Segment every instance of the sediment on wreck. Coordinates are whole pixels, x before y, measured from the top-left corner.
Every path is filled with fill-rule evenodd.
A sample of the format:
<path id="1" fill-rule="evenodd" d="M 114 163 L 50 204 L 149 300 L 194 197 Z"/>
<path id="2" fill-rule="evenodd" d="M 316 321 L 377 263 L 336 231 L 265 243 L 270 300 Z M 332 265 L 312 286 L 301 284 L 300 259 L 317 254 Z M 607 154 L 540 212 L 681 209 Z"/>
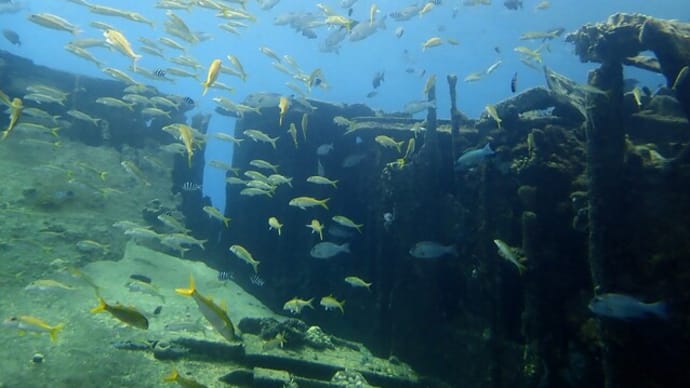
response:
<path id="1" fill-rule="evenodd" d="M 666 273 L 663 278 L 650 276 L 661 263 L 673 262 L 676 258 L 675 249 L 669 249 L 653 240 L 660 221 L 646 219 L 654 207 L 658 215 L 683 205 L 672 201 L 660 204 L 643 199 L 663 187 L 673 187 L 677 178 L 663 171 L 686 164 L 690 153 L 688 144 L 676 158 L 665 160 L 663 168 L 649 170 L 654 177 L 641 175 L 642 163 L 635 154 L 637 149 L 629 140 L 626 146 L 625 109 L 623 94 L 623 64 L 659 72 L 665 75 L 669 87 L 677 85 L 671 90 L 687 114 L 690 100 L 686 83 L 678 77 L 684 65 L 690 62 L 689 25 L 675 21 L 666 21 L 639 14 L 613 14 L 606 23 L 588 24 L 566 38 L 574 43 L 581 60 L 602 63 L 591 75 L 589 84 L 605 92 L 588 93 L 589 100 L 585 106 L 587 142 L 589 234 L 589 260 L 595 294 L 636 292 L 642 294 L 645 290 L 649 299 L 661 294 L 675 299 L 682 296 L 675 291 L 678 273 Z M 604 386 L 608 388 L 635 386 L 688 386 L 679 382 L 686 378 L 676 372 L 674 365 L 684 365 L 685 356 L 677 356 L 660 361 L 662 355 L 653 356 L 654 348 L 669 356 L 678 351 L 650 346 L 650 339 L 658 335 L 660 323 L 651 321 L 625 325 L 616 320 L 600 319 L 598 332 L 604 377 Z M 686 228 L 684 220 L 665 232 L 672 235 Z M 648 50 L 657 55 L 654 60 L 640 56 Z M 681 262 L 675 262 L 679 269 L 686 266 Z M 645 239 L 646 243 L 637 242 L 636 237 Z M 647 328 L 641 336 L 642 328 Z"/>

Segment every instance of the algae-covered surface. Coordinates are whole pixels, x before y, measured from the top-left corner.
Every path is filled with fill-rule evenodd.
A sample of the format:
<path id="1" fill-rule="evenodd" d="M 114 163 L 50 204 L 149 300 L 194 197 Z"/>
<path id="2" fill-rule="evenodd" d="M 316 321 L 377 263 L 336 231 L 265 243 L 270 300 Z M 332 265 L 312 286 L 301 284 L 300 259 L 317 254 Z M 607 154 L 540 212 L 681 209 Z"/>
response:
<path id="1" fill-rule="evenodd" d="M 170 187 L 170 169 L 161 166 L 171 165 L 164 154 L 143 149 L 120 152 L 104 147 L 90 147 L 61 138 L 39 136 L 17 132 L 0 144 L 0 173 L 4 178 L 0 190 L 0 289 L 3 296 L 0 300 L 0 311 L 3 321 L 14 316 L 35 316 L 51 325 L 66 324 L 54 343 L 46 333 L 22 335 L 16 328 L 4 325 L 0 328 L 2 368 L 0 386 L 10 387 L 139 386 L 157 386 L 162 384 L 162 377 L 175 366 L 182 372 L 192 367 L 155 362 L 148 353 L 119 350 L 112 345 L 115 341 L 142 340 L 163 329 L 165 323 L 182 319 L 197 322 L 201 316 L 192 300 L 174 294 L 174 287 L 186 287 L 192 272 L 199 286 L 207 295 L 229 299 L 239 291 L 227 283 L 210 284 L 217 272 L 203 265 L 169 256 L 131 244 L 125 253 L 126 236 L 111 224 L 124 220 L 143 224 L 142 210 L 150 200 L 156 199 L 166 206 L 174 207 L 176 200 L 159 188 Z M 97 285 L 106 301 L 132 305 L 150 317 L 150 328 L 146 331 L 124 325 L 107 313 L 93 314 L 89 310 L 98 304 L 94 290 L 85 277 Z M 124 286 L 133 272 L 151 277 L 165 298 L 130 291 Z M 55 280 L 73 289 L 26 290 L 26 286 L 37 280 Z M 130 175 L 119 165 L 125 159 L 137 164 L 146 181 Z M 43 355 L 43 362 L 31 361 L 38 354 Z M 163 306 L 159 315 L 152 314 L 157 306 Z M 206 330 L 209 339 L 216 335 L 212 330 Z M 231 316 L 242 313 L 231 308 Z"/>
<path id="2" fill-rule="evenodd" d="M 1 334 L 4 345 L 0 351 L 4 360 L 2 383 L 5 387 L 38 386 L 64 387 L 83 386 L 117 387 L 126 386 L 148 387 L 161 385 L 163 377 L 175 368 L 182 372 L 190 372 L 196 380 L 210 386 L 222 386 L 216 380 L 233 367 L 231 363 L 155 361 L 152 353 L 119 348 L 124 344 L 143 344 L 183 335 L 197 336 L 208 341 L 221 343 L 225 340 L 206 323 L 193 300 L 175 293 L 174 288 L 187 287 L 190 274 L 194 276 L 198 290 L 218 303 L 226 302 L 231 319 L 235 322 L 246 316 L 278 318 L 253 297 L 231 282 L 218 280 L 215 271 L 204 264 L 174 257 L 131 243 L 120 261 L 97 261 L 86 265 L 82 270 L 83 274 L 100 288 L 101 296 L 110 304 L 119 303 L 135 307 L 149 318 L 149 330 L 138 329 L 124 324 L 106 312 L 94 314 L 89 311 L 98 304 L 94 290 L 83 278 L 75 278 L 64 272 L 56 272 L 49 276 L 71 286 L 74 290 L 36 291 L 23 291 L 19 285 L 5 287 L 13 297 L 3 301 L 3 313 L 16 315 L 33 314 L 52 324 L 65 323 L 65 328 L 59 333 L 57 342 L 51 342 L 47 334 L 19 336 L 16 330 L 5 328 Z M 125 285 L 133 274 L 150 276 L 160 295 L 152 295 L 130 291 Z M 46 359 L 41 364 L 30 361 L 35 353 L 42 353 Z M 186 327 L 188 331 L 170 329 L 171 325 Z M 159 307 L 160 313 L 153 313 Z"/>

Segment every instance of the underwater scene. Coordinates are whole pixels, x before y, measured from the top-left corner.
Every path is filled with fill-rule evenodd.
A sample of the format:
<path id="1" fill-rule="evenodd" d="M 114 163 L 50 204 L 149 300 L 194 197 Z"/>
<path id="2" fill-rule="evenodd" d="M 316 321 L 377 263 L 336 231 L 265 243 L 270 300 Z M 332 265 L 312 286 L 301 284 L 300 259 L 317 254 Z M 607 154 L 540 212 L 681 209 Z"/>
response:
<path id="1" fill-rule="evenodd" d="M 690 387 L 690 3 L 668 0 L 369 0 L 0 0 L 0 321 L 0 388 L 145 387 L 512 387 Z"/>

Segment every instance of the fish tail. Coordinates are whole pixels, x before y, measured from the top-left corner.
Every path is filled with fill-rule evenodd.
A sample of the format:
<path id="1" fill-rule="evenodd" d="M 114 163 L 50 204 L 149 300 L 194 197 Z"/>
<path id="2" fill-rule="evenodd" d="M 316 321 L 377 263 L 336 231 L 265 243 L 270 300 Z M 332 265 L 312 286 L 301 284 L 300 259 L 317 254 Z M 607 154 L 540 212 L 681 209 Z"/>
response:
<path id="1" fill-rule="evenodd" d="M 276 138 L 270 140 L 271 144 L 275 151 L 276 147 L 276 143 L 279 138 L 280 137 L 276 137 Z M 282 119 L 281 117 L 280 124 L 282 127 Z"/>
<path id="2" fill-rule="evenodd" d="M 339 310 L 340 308 L 341 314 L 344 314 L 344 305 L 346 301 L 344 299 L 338 306 Z"/>
<path id="3" fill-rule="evenodd" d="M 659 318 L 664 320 L 668 320 L 669 318 L 668 307 L 667 303 L 661 301 L 651 304 L 652 310 L 651 310 L 653 314 L 657 316 Z"/>
<path id="4" fill-rule="evenodd" d="M 61 323 L 50 329 L 49 333 L 50 335 L 51 341 L 56 342 L 57 340 L 57 336 L 58 332 L 62 330 L 65 326 L 65 323 Z"/>
<path id="5" fill-rule="evenodd" d="M 312 303 L 314 299 L 313 297 L 311 298 L 307 301 L 307 302 L 306 306 L 311 307 L 309 308 L 314 309 L 314 307 Z"/>
<path id="6" fill-rule="evenodd" d="M 99 305 L 95 307 L 90 310 L 91 313 L 96 313 L 104 311 L 107 309 L 107 305 L 105 301 L 101 296 L 97 296 L 99 301 Z"/>
<path id="7" fill-rule="evenodd" d="M 327 207 L 327 203 L 330 199 L 331 198 L 327 198 L 323 200 L 318 203 L 327 210 L 329 210 L 328 205 Z"/>
<path id="8" fill-rule="evenodd" d="M 258 274 L 258 266 L 260 263 L 261 262 L 257 261 L 251 264 L 254 270 L 255 274 Z"/>
<path id="9" fill-rule="evenodd" d="M 223 220 L 223 222 L 226 228 L 229 228 L 229 222 L 232 220 L 228 217 L 224 217 Z M 280 228 L 279 230 L 279 236 L 280 234 Z"/>
<path id="10" fill-rule="evenodd" d="M 192 275 L 190 273 L 190 281 L 189 288 L 176 288 L 175 290 L 178 294 L 188 296 L 192 296 L 195 292 L 196 291 L 195 287 L 195 283 Z"/>
<path id="11" fill-rule="evenodd" d="M 176 369 L 173 369 L 170 374 L 166 375 L 163 379 L 164 382 L 173 382 L 177 381 L 180 375 Z"/>

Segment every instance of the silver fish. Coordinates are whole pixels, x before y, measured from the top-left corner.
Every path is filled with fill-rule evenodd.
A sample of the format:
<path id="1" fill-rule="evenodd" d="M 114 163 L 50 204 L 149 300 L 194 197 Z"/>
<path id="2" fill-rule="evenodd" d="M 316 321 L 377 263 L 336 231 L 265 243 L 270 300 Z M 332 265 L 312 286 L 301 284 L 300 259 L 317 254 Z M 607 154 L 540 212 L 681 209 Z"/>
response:
<path id="1" fill-rule="evenodd" d="M 350 253 L 349 247 L 349 243 L 345 243 L 341 245 L 336 244 L 331 242 L 322 242 L 313 246 L 310 252 L 310 255 L 315 258 L 322 259 L 328 259 L 337 255 L 341 253 Z"/>
<path id="2" fill-rule="evenodd" d="M 434 241 L 422 241 L 416 243 L 409 251 L 410 255 L 416 258 L 425 259 L 434 259 L 449 254 L 454 256 L 458 255 L 457 249 L 454 245 L 450 245 L 446 246 Z"/>

